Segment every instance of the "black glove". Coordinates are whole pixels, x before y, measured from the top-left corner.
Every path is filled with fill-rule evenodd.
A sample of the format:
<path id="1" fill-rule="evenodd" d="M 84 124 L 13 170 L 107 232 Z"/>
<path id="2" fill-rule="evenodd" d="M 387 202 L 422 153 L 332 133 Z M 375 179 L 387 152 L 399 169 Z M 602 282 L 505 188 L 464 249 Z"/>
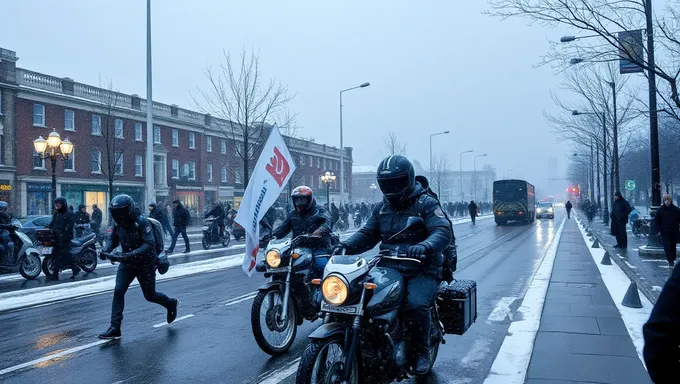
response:
<path id="1" fill-rule="evenodd" d="M 347 248 L 347 246 L 343 243 L 339 243 L 333 247 L 331 254 L 334 255 L 341 255 Z"/>
<path id="2" fill-rule="evenodd" d="M 104 252 L 100 252 L 99 257 L 100 260 L 105 261 L 107 258 L 108 254 Z"/>
<path id="3" fill-rule="evenodd" d="M 425 261 L 426 257 L 427 249 L 424 245 L 418 244 L 414 245 L 412 245 L 408 247 L 407 252 L 407 257 L 410 258 L 416 259 L 421 261 Z"/>

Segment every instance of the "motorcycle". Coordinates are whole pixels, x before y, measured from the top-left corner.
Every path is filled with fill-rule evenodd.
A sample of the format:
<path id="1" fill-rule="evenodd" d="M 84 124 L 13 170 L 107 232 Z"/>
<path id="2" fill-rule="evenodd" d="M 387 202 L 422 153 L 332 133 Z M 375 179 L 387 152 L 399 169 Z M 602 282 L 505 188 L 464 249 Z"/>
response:
<path id="1" fill-rule="evenodd" d="M 71 240 L 71 254 L 72 262 L 87 273 L 91 273 L 96 269 L 98 262 L 97 253 L 95 245 L 96 241 L 96 234 L 91 233 L 79 238 L 75 238 Z M 40 252 L 44 257 L 42 264 L 42 270 L 45 275 L 49 277 L 53 276 L 66 269 L 72 268 L 71 266 L 61 262 L 61 267 L 58 272 L 55 266 L 58 255 L 53 252 L 56 241 L 54 237 L 54 233 L 49 229 L 36 230 L 36 238 L 41 247 Z"/>
<path id="2" fill-rule="evenodd" d="M 41 263 L 39 250 L 35 248 L 33 243 L 27 235 L 20 231 L 21 226 L 17 221 L 6 229 L 9 233 L 9 240 L 13 243 L 14 247 L 8 247 L 7 252 L 3 252 L 2 263 L 0 267 L 14 269 L 18 267 L 20 275 L 28 280 L 32 280 L 38 277 L 41 271 Z M 8 251 L 13 250 L 12 254 Z"/>
<path id="3" fill-rule="evenodd" d="M 265 277 L 271 279 L 268 283 L 261 287 L 252 304 L 251 315 L 252 332 L 259 347 L 266 353 L 272 355 L 277 355 L 287 352 L 294 342 L 298 326 L 302 324 L 304 320 L 314 321 L 318 318 L 320 298 L 319 288 L 311 283 L 315 257 L 330 257 L 330 255 L 312 255 L 313 249 L 319 248 L 319 243 L 326 239 L 307 235 L 302 235 L 292 239 L 271 240 L 265 249 L 265 259 L 256 265 L 256 271 L 263 272 Z"/>
<path id="4" fill-rule="evenodd" d="M 633 221 L 632 226 L 632 232 L 636 237 L 649 236 L 650 230 L 650 220 L 647 218 L 640 218 L 642 219 L 637 219 Z"/>
<path id="5" fill-rule="evenodd" d="M 208 250 L 212 245 L 216 244 L 220 244 L 225 247 L 229 245 L 231 237 L 231 235 L 227 228 L 224 229 L 224 232 L 221 236 L 219 227 L 218 222 L 215 217 L 209 217 L 204 220 L 202 230 L 203 235 L 202 238 L 202 243 L 203 249 Z"/>
<path id="6" fill-rule="evenodd" d="M 346 218 L 345 218 L 341 216 L 337 221 L 335 224 L 335 227 L 340 231 L 345 231 L 349 229 L 349 224 Z"/>
<path id="7" fill-rule="evenodd" d="M 309 336 L 310 341 L 301 357 L 296 378 L 296 384 L 325 383 L 329 384 L 398 381 L 409 377 L 409 349 L 406 328 L 400 313 L 406 294 L 401 273 L 393 269 L 378 266 L 382 259 L 391 259 L 406 263 L 421 263 L 416 259 L 406 258 L 404 252 L 397 248 L 382 251 L 369 261 L 359 256 L 332 256 L 325 269 L 323 279 L 315 279 L 313 283 L 321 285 L 323 299 L 321 306 L 324 323 Z M 431 333 L 431 359 L 429 369 L 433 366 L 445 332 L 440 320 L 436 304 L 431 309 L 432 322 Z M 390 238 L 389 243 L 423 223 L 423 219 L 411 217 L 406 227 Z"/>
<path id="8" fill-rule="evenodd" d="M 85 223 L 81 224 L 76 224 L 74 225 L 75 233 L 75 237 L 78 238 L 82 237 L 91 233 L 92 233 L 91 229 L 91 225 L 88 223 Z"/>
<path id="9" fill-rule="evenodd" d="M 354 224 L 355 228 L 359 228 L 361 226 L 362 222 L 362 218 L 360 213 L 361 212 L 357 210 L 354 214 L 353 216 L 354 220 Z"/>

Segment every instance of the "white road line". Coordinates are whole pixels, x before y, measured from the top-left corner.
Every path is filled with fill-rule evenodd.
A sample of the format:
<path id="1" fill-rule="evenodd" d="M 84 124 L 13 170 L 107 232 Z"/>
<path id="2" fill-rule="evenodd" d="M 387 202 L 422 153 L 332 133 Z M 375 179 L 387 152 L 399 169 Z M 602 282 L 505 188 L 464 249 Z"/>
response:
<path id="1" fill-rule="evenodd" d="M 98 340 L 98 341 L 77 347 L 69 349 L 56 353 L 37 359 L 28 362 L 13 366 L 0 370 L 0 376 L 10 373 L 41 363 L 61 358 L 62 357 L 76 353 L 80 351 L 100 345 L 105 344 L 111 340 Z"/>
<path id="2" fill-rule="evenodd" d="M 518 320 L 511 323 L 506 336 L 486 378 L 483 384 L 523 384 L 533 351 L 534 341 L 540 324 L 540 320 L 560 239 L 566 219 L 563 219 L 559 228 L 552 240 L 539 267 L 534 276 L 518 310 Z"/>
<path id="3" fill-rule="evenodd" d="M 235 297 L 230 298 L 221 302 L 222 303 L 228 303 L 232 301 L 247 297 L 257 294 L 257 291 L 253 292 L 249 292 L 245 294 L 240 295 Z"/>
<path id="4" fill-rule="evenodd" d="M 301 358 L 297 358 L 289 363 L 289 364 L 270 373 L 265 376 L 258 384 L 278 384 L 286 378 L 296 373 L 300 359 Z"/>
<path id="5" fill-rule="evenodd" d="M 239 299 L 235 299 L 226 303 L 225 306 L 226 307 L 230 306 L 246 301 L 252 300 L 257 294 L 257 292 L 256 292 L 244 297 Z"/>
<path id="6" fill-rule="evenodd" d="M 194 317 L 196 315 L 192 314 L 190 314 L 176 318 L 174 322 L 172 324 L 176 323 L 183 320 Z M 171 325 L 166 322 L 161 322 L 163 323 L 159 323 L 152 326 L 155 328 L 157 328 L 169 325 Z"/>
<path id="7" fill-rule="evenodd" d="M 455 239 L 459 241 L 473 236 L 477 234 L 469 234 L 467 235 L 466 235 L 462 237 Z"/>
<path id="8" fill-rule="evenodd" d="M 502 297 L 499 301 L 496 306 L 487 319 L 487 323 L 496 322 L 502 322 L 509 318 L 512 322 L 512 311 L 510 307 L 518 298 L 516 297 Z"/>

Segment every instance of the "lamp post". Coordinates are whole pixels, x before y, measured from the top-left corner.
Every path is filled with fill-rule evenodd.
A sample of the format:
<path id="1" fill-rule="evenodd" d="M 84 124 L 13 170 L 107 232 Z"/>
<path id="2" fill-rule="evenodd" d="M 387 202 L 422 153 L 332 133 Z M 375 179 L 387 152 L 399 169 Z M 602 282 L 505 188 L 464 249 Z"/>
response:
<path id="1" fill-rule="evenodd" d="M 344 152 L 343 129 L 343 112 L 342 93 L 360 88 L 364 88 L 370 86 L 370 82 L 366 82 L 361 85 L 345 89 L 340 91 L 340 155 L 340 204 L 344 206 L 344 184 L 345 180 L 344 173 L 345 168 L 344 159 Z"/>
<path id="2" fill-rule="evenodd" d="M 375 183 L 372 183 L 369 187 L 372 192 L 372 200 L 375 204 L 375 193 L 378 187 L 377 186 Z"/>
<path id="3" fill-rule="evenodd" d="M 460 184 L 461 197 L 461 201 L 464 201 L 463 181 L 463 175 L 462 158 L 463 154 L 473 152 L 473 150 L 468 150 L 460 153 L 459 160 L 460 181 L 461 185 Z"/>
<path id="4" fill-rule="evenodd" d="M 594 161 L 593 154 L 592 139 L 591 139 L 589 160 L 591 166 L 587 170 L 588 195 L 591 201 L 594 201 Z M 587 157 L 587 155 L 576 153 L 573 154 L 574 157 Z"/>
<path id="5" fill-rule="evenodd" d="M 473 186 L 474 190 L 473 195 L 474 200 L 477 201 L 476 193 L 477 189 L 476 184 L 477 181 L 476 176 L 476 159 L 479 157 L 485 157 L 488 155 L 485 153 L 483 154 L 474 156 L 473 161 Z"/>
<path id="6" fill-rule="evenodd" d="M 326 187 L 326 191 L 327 203 L 330 210 L 330 183 L 335 182 L 336 178 L 336 177 L 333 172 L 327 171 L 321 177 L 321 181 L 325 183 Z"/>
<path id="7" fill-rule="evenodd" d="M 429 158 L 430 156 L 430 170 L 429 168 L 430 173 L 430 177 L 432 177 L 433 169 L 433 165 L 432 146 L 432 138 L 435 136 L 442 135 L 450 133 L 450 131 L 446 131 L 435 133 L 430 135 L 429 142 L 430 148 Z"/>
<path id="8" fill-rule="evenodd" d="M 52 204 L 56 198 L 56 164 L 58 157 L 66 162 L 73 150 L 73 144 L 66 138 L 62 141 L 59 135 L 54 128 L 46 140 L 41 136 L 33 141 L 35 150 L 42 159 L 50 159 L 52 170 L 52 186 L 51 190 Z"/>
<path id="9" fill-rule="evenodd" d="M 154 169 L 153 130 L 153 109 L 152 86 L 152 67 L 151 44 L 151 0 L 147 0 L 147 21 L 146 72 L 147 100 L 146 123 L 146 137 L 145 161 L 146 171 L 145 173 L 146 205 L 156 200 L 155 191 Z"/>
<path id="10" fill-rule="evenodd" d="M 602 121 L 603 137 L 602 136 L 603 144 L 603 148 L 602 152 L 603 158 L 602 165 L 603 163 L 603 185 L 604 203 L 604 207 L 602 213 L 602 219 L 604 224 L 609 224 L 608 200 L 607 175 L 607 137 L 606 116 L 605 112 L 581 112 L 574 110 L 571 114 L 575 116 L 584 115 L 596 115 L 601 117 Z M 598 160 L 598 185 L 599 183 L 599 158 Z M 598 196 L 598 206 L 599 204 L 599 194 Z M 598 188 L 599 191 L 599 185 Z"/>

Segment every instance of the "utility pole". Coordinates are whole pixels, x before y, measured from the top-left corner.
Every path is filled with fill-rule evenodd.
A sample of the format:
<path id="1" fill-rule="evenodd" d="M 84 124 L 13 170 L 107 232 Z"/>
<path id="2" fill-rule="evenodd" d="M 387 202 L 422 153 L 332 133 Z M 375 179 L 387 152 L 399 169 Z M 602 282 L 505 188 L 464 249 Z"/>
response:
<path id="1" fill-rule="evenodd" d="M 146 165 L 145 179 L 146 183 L 146 203 L 147 205 L 155 201 L 154 178 L 154 158 L 153 145 L 154 141 L 153 126 L 153 115 L 152 80 L 152 66 L 151 43 L 151 0 L 147 0 L 147 47 L 146 51 L 147 59 L 146 63 L 147 91 L 147 112 L 145 165 Z M 166 172 L 166 170 L 158 170 L 162 172 Z"/>

